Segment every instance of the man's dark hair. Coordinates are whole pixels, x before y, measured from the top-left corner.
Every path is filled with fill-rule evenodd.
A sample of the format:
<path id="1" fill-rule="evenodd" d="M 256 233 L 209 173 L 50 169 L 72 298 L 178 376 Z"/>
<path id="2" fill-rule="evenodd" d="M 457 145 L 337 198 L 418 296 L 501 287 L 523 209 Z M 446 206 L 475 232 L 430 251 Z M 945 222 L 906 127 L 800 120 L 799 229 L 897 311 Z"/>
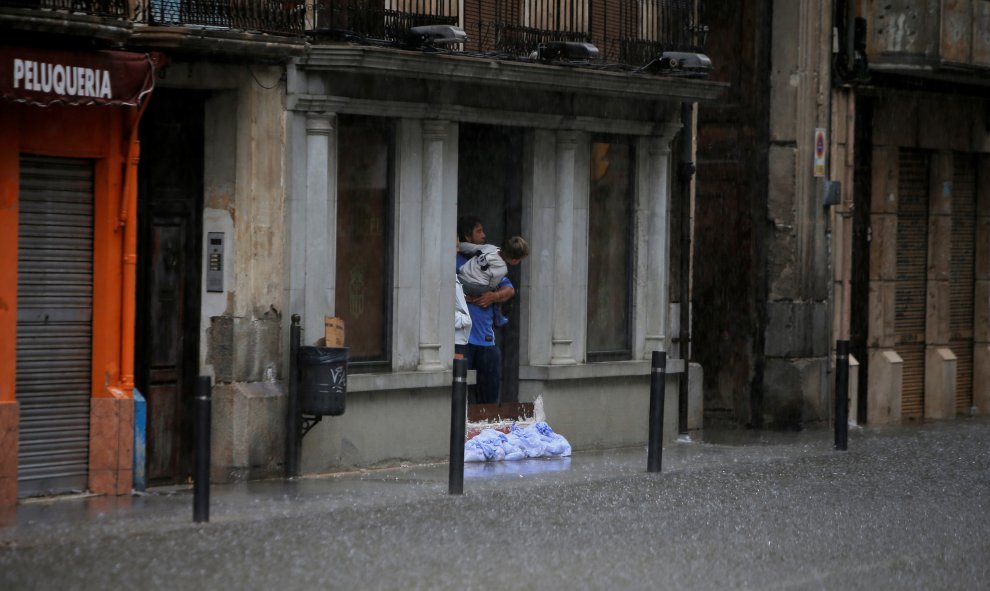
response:
<path id="1" fill-rule="evenodd" d="M 466 215 L 459 218 L 457 222 L 457 231 L 458 237 L 462 242 L 466 242 L 476 226 L 482 223 L 481 219 L 476 216 L 470 215 Z"/>

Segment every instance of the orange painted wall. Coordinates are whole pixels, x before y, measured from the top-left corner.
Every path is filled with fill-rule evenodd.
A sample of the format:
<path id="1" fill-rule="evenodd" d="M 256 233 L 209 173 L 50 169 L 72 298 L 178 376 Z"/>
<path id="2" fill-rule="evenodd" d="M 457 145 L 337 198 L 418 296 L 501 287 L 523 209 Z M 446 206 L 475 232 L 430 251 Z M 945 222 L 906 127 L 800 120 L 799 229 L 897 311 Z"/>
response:
<path id="1" fill-rule="evenodd" d="M 11 140 L 11 131 L 17 127 L 16 115 L 12 110 L 0 106 L 0 254 L 0 327 L 0 403 L 15 401 L 16 334 L 17 270 L 18 235 L 17 227 L 18 165 L 18 144 Z"/>
<path id="2" fill-rule="evenodd" d="M 134 110 L 111 107 L 53 107 L 42 108 L 0 102 L 0 250 L 4 254 L 0 261 L 0 401 L 13 401 L 15 397 L 17 280 L 17 210 L 19 155 L 23 153 L 63 157 L 91 158 L 95 160 L 94 263 L 94 289 L 92 370 L 92 390 L 94 397 L 110 396 L 108 388 L 119 387 L 121 348 L 121 282 L 124 229 L 120 222 L 122 186 L 128 134 Z"/>
<path id="3" fill-rule="evenodd" d="M 133 381 L 134 267 L 135 254 L 137 145 L 136 140 L 129 160 L 127 152 L 141 114 L 138 109 L 100 106 L 78 107 L 53 106 L 45 108 L 0 102 L 0 253 L 0 364 L 0 443 L 0 509 L 16 504 L 17 480 L 18 406 L 16 399 L 16 325 L 17 321 L 19 156 L 24 153 L 58 157 L 90 158 L 94 160 L 94 269 L 91 391 L 94 398 L 90 418 L 89 488 L 92 493 L 126 495 L 132 486 L 133 426 L 133 405 L 131 401 Z M 125 233 L 131 253 L 126 297 L 123 292 Z M 130 166 L 129 198 L 124 198 L 124 187 Z"/>

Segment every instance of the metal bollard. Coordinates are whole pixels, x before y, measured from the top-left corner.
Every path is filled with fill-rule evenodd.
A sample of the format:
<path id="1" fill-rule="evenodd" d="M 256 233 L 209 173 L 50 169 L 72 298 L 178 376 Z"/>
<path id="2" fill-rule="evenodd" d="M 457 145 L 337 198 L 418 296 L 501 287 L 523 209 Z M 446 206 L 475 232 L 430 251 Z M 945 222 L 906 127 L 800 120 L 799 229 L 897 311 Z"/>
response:
<path id="1" fill-rule="evenodd" d="M 299 380 L 297 360 L 301 337 L 300 315 L 294 313 L 291 317 L 290 338 L 290 361 L 286 421 L 286 451 L 285 474 L 286 478 L 293 478 L 299 476 L 301 419 L 298 409 L 298 396 Z"/>
<path id="2" fill-rule="evenodd" d="M 650 394 L 648 453 L 648 472 L 661 472 L 662 448 L 665 384 L 666 352 L 660 351 L 652 351 Z"/>
<path id="3" fill-rule="evenodd" d="M 849 362 L 849 340 L 838 340 L 836 349 L 835 421 L 835 450 L 847 450 L 848 434 L 848 384 Z"/>
<path id="4" fill-rule="evenodd" d="M 451 412 L 449 467 L 449 495 L 459 495 L 463 493 L 465 429 L 467 380 L 467 359 L 453 359 L 453 374 Z"/>
<path id="5" fill-rule="evenodd" d="M 195 403 L 195 437 L 194 470 L 193 518 L 196 523 L 209 522 L 209 493 L 211 414 L 211 378 L 207 376 L 198 376 Z"/>

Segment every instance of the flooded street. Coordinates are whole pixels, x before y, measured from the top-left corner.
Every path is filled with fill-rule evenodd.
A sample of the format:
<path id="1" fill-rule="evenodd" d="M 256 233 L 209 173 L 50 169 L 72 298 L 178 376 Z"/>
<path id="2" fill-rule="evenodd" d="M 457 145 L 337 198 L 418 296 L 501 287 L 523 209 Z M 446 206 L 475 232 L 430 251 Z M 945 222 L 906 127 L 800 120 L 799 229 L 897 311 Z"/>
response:
<path id="1" fill-rule="evenodd" d="M 852 430 L 848 452 L 832 451 L 832 432 L 710 434 L 709 441 L 667 445 L 662 474 L 647 474 L 645 449 L 577 453 L 570 459 L 466 466 L 464 496 L 447 496 L 446 465 L 417 466 L 323 477 L 212 487 L 211 523 L 192 524 L 189 489 L 161 489 L 144 496 L 119 498 L 100 497 L 22 502 L 0 530 L 0 583 L 4 589 L 103 589 L 111 587 L 151 589 L 492 589 L 512 586 L 539 589 L 982 589 L 990 574 L 990 420 L 980 418 L 908 427 Z"/>

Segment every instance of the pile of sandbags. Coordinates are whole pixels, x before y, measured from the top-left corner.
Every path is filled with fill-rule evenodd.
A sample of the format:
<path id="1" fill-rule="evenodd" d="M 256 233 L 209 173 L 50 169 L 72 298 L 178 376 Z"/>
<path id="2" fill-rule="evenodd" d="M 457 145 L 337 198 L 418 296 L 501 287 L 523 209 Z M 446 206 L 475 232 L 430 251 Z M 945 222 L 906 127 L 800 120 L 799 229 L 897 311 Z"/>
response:
<path id="1" fill-rule="evenodd" d="M 546 422 L 541 421 L 522 428 L 514 424 L 508 434 L 491 429 L 486 429 L 465 443 L 464 462 L 514 461 L 529 458 L 566 457 L 571 455 L 571 447 L 567 439 L 553 431 Z"/>

